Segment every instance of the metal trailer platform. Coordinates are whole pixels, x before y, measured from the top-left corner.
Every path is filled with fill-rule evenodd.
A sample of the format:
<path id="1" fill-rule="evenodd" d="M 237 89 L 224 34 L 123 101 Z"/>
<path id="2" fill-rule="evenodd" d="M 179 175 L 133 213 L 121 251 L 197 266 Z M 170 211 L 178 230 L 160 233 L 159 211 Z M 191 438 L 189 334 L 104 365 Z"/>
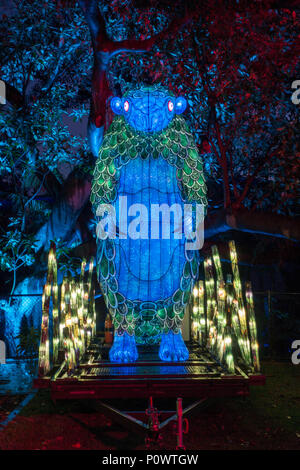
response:
<path id="1" fill-rule="evenodd" d="M 195 343 L 188 343 L 190 354 L 189 360 L 181 363 L 176 362 L 162 362 L 158 356 L 158 347 L 139 348 L 139 359 L 134 363 L 127 364 L 113 363 L 103 357 L 108 356 L 108 351 L 103 345 L 95 343 L 79 366 L 70 376 L 63 363 L 52 370 L 50 374 L 34 381 L 35 388 L 45 388 L 50 389 L 51 397 L 53 401 L 69 399 L 78 400 L 85 399 L 95 399 L 100 410 L 120 424 L 130 428 L 134 431 L 141 431 L 146 434 L 146 443 L 148 447 L 154 443 L 158 443 L 161 439 L 160 430 L 174 420 L 177 427 L 177 449 L 184 449 L 183 440 L 183 434 L 187 432 L 188 426 L 187 416 L 195 412 L 196 408 L 201 408 L 210 397 L 230 397 L 245 396 L 249 394 L 249 386 L 254 385 L 262 385 L 266 382 L 264 375 L 247 373 L 237 366 L 234 374 L 229 374 L 224 367 L 211 356 L 208 351 L 200 347 Z M 136 419 L 141 417 L 141 411 L 123 411 L 101 400 L 123 399 L 141 399 L 147 399 L 150 404 L 144 413 L 144 419 Z M 176 398 L 176 412 L 168 411 L 160 411 L 154 407 L 154 399 Z M 183 410 L 182 403 L 183 398 L 196 400 Z"/>
<path id="2" fill-rule="evenodd" d="M 205 397 L 236 396 L 243 396 L 248 395 L 250 385 L 264 384 L 265 379 L 263 375 L 250 374 L 237 367 L 234 374 L 228 374 L 225 368 L 214 359 L 208 352 L 191 342 L 188 346 L 190 354 L 189 360 L 180 363 L 176 362 L 162 362 L 158 356 L 158 347 L 139 348 L 139 359 L 134 363 L 113 363 L 108 360 L 103 359 L 103 347 L 88 353 L 85 361 L 81 363 L 76 371 L 70 376 L 63 364 L 48 375 L 34 381 L 35 388 L 50 388 L 52 400 L 69 399 L 96 399 L 100 400 L 114 398 L 157 398 L 170 397 L 194 398 L 201 399 Z"/>
<path id="3" fill-rule="evenodd" d="M 238 266 L 238 261 L 234 241 L 229 241 L 232 276 L 228 275 L 225 283 L 217 246 L 212 246 L 212 257 L 207 257 L 204 263 L 205 280 L 196 281 L 186 318 L 191 318 L 192 324 L 187 330 L 196 341 L 188 344 L 190 355 L 189 360 L 182 362 L 162 362 L 158 356 L 158 347 L 139 347 L 139 359 L 134 363 L 123 364 L 109 362 L 108 357 L 108 349 L 103 343 L 105 332 L 96 334 L 96 312 L 92 285 L 93 259 L 89 263 L 88 283 L 84 284 L 86 260 L 82 262 L 79 282 L 66 282 L 61 286 L 57 286 L 57 265 L 55 255 L 55 245 L 51 245 L 48 261 L 47 281 L 44 289 L 41 340 L 39 352 L 39 368 L 40 378 L 35 381 L 35 388 L 48 388 L 54 401 L 64 399 L 88 399 L 89 403 L 100 404 L 106 412 L 112 414 L 144 429 L 157 432 L 168 420 L 162 424 L 159 420 L 158 410 L 154 407 L 154 400 L 177 398 L 177 410 L 178 434 L 183 436 L 182 415 L 192 412 L 206 400 L 211 397 L 236 397 L 248 395 L 250 386 L 264 384 L 264 376 L 252 371 L 260 371 L 259 360 L 259 352 L 251 282 L 245 283 L 244 296 Z M 149 406 L 146 412 L 148 425 L 101 401 L 116 399 L 118 409 L 127 399 L 126 407 L 133 398 L 136 407 L 137 399 L 149 399 Z M 48 374 L 51 349 L 56 365 Z M 183 398 L 188 402 L 196 399 L 196 403 L 183 410 L 182 405 Z M 50 301 L 52 297 L 53 311 L 50 316 Z M 79 353 L 80 360 L 75 368 L 76 357 Z M 60 290 L 60 305 L 56 293 Z M 211 351 L 215 351 L 217 357 L 212 356 Z M 62 362 L 66 354 L 67 363 Z"/>

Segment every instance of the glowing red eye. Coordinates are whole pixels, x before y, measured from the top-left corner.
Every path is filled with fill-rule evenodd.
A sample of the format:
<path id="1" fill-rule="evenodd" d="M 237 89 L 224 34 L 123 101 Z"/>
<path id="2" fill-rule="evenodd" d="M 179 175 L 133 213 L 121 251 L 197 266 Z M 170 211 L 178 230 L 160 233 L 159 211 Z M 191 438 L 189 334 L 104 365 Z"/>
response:
<path id="1" fill-rule="evenodd" d="M 128 112 L 129 108 L 129 103 L 130 102 L 126 101 L 124 103 L 124 108 L 125 112 Z"/>
<path id="2" fill-rule="evenodd" d="M 173 111 L 174 107 L 174 103 L 170 100 L 168 102 L 168 109 L 171 113 Z"/>

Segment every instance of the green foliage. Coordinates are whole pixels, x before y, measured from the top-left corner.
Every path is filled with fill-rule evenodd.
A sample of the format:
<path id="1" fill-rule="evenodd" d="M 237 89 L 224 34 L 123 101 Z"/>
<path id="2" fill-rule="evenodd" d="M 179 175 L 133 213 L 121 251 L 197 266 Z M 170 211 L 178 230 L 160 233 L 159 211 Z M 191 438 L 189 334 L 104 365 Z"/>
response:
<path id="1" fill-rule="evenodd" d="M 18 227 L 19 223 L 19 219 L 9 218 L 10 222 L 6 231 L 2 230 L 0 241 L 0 267 L 2 271 L 13 272 L 13 277 L 11 293 L 12 295 L 16 285 L 17 272 L 20 268 L 33 265 L 35 261 L 34 243 L 35 239 L 34 235 L 21 232 Z"/>
<path id="2" fill-rule="evenodd" d="M 109 77 L 112 88 L 126 90 L 129 84 L 141 84 L 145 79 L 150 83 L 160 83 L 178 93 L 183 93 L 188 101 L 189 107 L 186 117 L 197 143 L 201 147 L 208 184 L 214 187 L 210 194 L 210 205 L 216 208 L 226 205 L 238 208 L 243 206 L 254 210 L 258 208 L 283 214 L 294 215 L 297 209 L 296 191 L 299 184 L 297 173 L 299 154 L 299 142 L 298 109 L 291 101 L 291 85 L 299 70 L 299 58 L 296 53 L 298 36 L 297 12 L 293 12 L 287 8 L 269 8 L 256 2 L 241 3 L 238 8 L 236 1 L 229 5 L 219 0 L 213 0 L 204 4 L 194 4 L 193 20 L 175 36 L 168 35 L 154 45 L 152 50 L 144 54 L 127 52 L 114 56 L 111 62 Z M 161 31 L 173 16 L 171 2 L 166 2 L 161 9 L 164 19 L 159 21 L 149 12 L 144 31 L 151 30 L 152 35 Z M 129 27 L 133 37 L 140 37 L 139 27 L 130 21 L 130 2 L 123 10 L 123 21 L 126 26 L 122 39 L 127 39 Z M 118 21 L 112 16 L 110 29 L 118 28 Z M 227 193 L 227 200 L 224 201 L 222 185 Z"/>
<path id="3" fill-rule="evenodd" d="M 56 257 L 60 272 L 65 276 L 75 277 L 80 270 L 82 259 L 74 256 L 72 253 L 72 247 L 67 247 L 58 240 L 55 241 L 56 247 Z"/>
<path id="4" fill-rule="evenodd" d="M 17 347 L 17 351 L 18 355 L 23 356 L 33 356 L 37 355 L 38 351 L 39 339 L 40 335 L 38 330 L 33 327 L 33 325 L 29 326 L 28 323 L 27 317 L 23 314 L 21 321 L 19 334 L 15 337 L 20 341 Z"/>
<path id="5" fill-rule="evenodd" d="M 38 0 L 16 2 L 15 15 L 5 19 L 1 27 L 1 35 L 6 38 L 0 52 L 0 57 L 2 64 L 2 80 L 14 87 L 16 96 L 11 101 L 14 106 L 8 106 L 0 116 L 2 149 L 1 166 L 4 173 L 11 175 L 17 167 L 22 169 L 22 177 L 26 176 L 24 184 L 27 188 L 27 178 L 40 166 L 53 172 L 59 177 L 58 165 L 64 162 L 75 165 L 80 163 L 86 149 L 85 139 L 71 135 L 69 128 L 64 122 L 68 116 L 75 120 L 81 119 L 88 113 L 86 96 L 80 96 L 89 85 L 91 58 L 87 52 L 89 48 L 88 30 L 77 7 L 66 9 L 58 9 L 55 0 L 42 4 Z"/>
<path id="6" fill-rule="evenodd" d="M 64 168 L 83 167 L 88 155 L 86 139 L 72 134 L 72 121 L 79 121 L 87 116 L 88 112 L 92 58 L 89 53 L 90 47 L 89 31 L 77 3 L 69 8 L 58 7 L 56 0 L 51 0 L 45 3 L 35 0 L 14 1 L 9 17 L 4 17 L 0 26 L 1 49 L 0 50 L 1 78 L 7 85 L 7 105 L 1 106 L 0 123 L 0 175 L 1 183 L 0 198 L 10 202 L 10 223 L 3 224 L 0 245 L 1 268 L 14 273 L 13 290 L 16 283 L 16 272 L 19 268 L 32 265 L 34 261 L 34 234 L 47 221 L 51 212 L 52 201 L 60 197 L 64 184 Z"/>

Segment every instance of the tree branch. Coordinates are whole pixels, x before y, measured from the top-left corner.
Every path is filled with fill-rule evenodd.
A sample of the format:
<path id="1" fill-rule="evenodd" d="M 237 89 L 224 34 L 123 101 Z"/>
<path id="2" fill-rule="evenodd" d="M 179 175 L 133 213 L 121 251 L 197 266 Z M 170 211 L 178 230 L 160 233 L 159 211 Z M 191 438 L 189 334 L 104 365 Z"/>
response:
<path id="1" fill-rule="evenodd" d="M 98 49 L 98 44 L 109 43 L 111 42 L 108 37 L 106 31 L 105 22 L 103 17 L 100 12 L 97 0 L 78 0 L 80 6 L 83 12 L 89 27 L 94 51 L 95 53 Z"/>
<path id="2" fill-rule="evenodd" d="M 252 175 L 248 177 L 242 193 L 239 198 L 234 205 L 239 206 L 246 196 L 254 180 L 263 167 L 268 163 L 275 154 L 274 153 L 270 153 L 263 161 L 255 170 L 252 174 Z"/>
<path id="3" fill-rule="evenodd" d="M 173 19 L 167 28 L 155 35 L 150 38 L 141 40 L 141 39 L 126 40 L 117 42 L 110 42 L 109 47 L 110 47 L 110 51 L 113 55 L 120 52 L 126 51 L 141 52 L 145 52 L 150 51 L 154 44 L 161 41 L 167 37 L 172 38 L 184 27 L 189 23 L 190 23 L 195 13 L 194 14 L 187 14 L 182 18 L 178 19 L 178 18 Z"/>
<path id="4" fill-rule="evenodd" d="M 78 0 L 89 27 L 94 51 L 94 65 L 92 81 L 92 96 L 88 129 L 88 138 L 90 147 L 95 157 L 97 157 L 99 149 L 102 143 L 105 123 L 106 109 L 107 100 L 112 93 L 109 87 L 107 76 L 108 63 L 113 56 L 119 53 L 124 52 L 140 53 L 149 51 L 153 47 L 154 43 L 160 41 L 167 36 L 171 37 L 175 36 L 182 27 L 188 24 L 198 11 L 186 13 L 184 17 L 179 19 L 174 19 L 167 28 L 151 38 L 143 40 L 137 40 L 135 39 L 116 42 L 109 39 L 106 30 L 105 21 L 98 6 L 97 0 Z"/>

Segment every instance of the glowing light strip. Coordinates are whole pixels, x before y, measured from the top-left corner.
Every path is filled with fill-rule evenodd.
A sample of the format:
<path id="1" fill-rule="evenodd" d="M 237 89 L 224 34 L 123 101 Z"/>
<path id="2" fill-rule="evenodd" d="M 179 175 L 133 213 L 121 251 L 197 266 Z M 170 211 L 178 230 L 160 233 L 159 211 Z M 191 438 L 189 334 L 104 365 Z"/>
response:
<path id="1" fill-rule="evenodd" d="M 224 333 L 225 338 L 225 359 L 228 370 L 233 374 L 235 370 L 235 364 L 234 357 L 232 349 L 232 339 L 234 330 L 233 327 L 233 318 L 232 318 L 234 294 L 233 285 L 230 283 L 226 283 L 225 287 L 226 293 L 226 325 Z M 230 336 L 231 342 L 226 340 Z"/>
<path id="2" fill-rule="evenodd" d="M 94 264 L 94 259 L 92 258 L 89 265 L 88 283 L 84 284 L 84 276 L 86 264 L 86 259 L 82 261 L 81 267 L 80 280 L 77 282 L 64 278 L 61 286 L 57 286 L 57 264 L 55 252 L 55 246 L 52 242 L 48 257 L 48 266 L 46 283 L 44 287 L 42 299 L 42 310 L 41 337 L 39 349 L 38 372 L 40 377 L 46 375 L 50 370 L 49 314 L 51 294 L 52 294 L 53 312 L 52 316 L 53 326 L 53 339 L 52 343 L 53 351 L 53 363 L 56 364 L 59 358 L 59 351 L 64 350 L 66 364 L 70 375 L 78 364 L 84 353 L 87 345 L 96 332 L 96 314 L 94 302 L 94 291 L 92 288 L 92 276 Z M 58 303 L 59 293 L 59 288 L 61 293 L 60 304 Z"/>
<path id="3" fill-rule="evenodd" d="M 206 321 L 205 317 L 204 296 L 204 284 L 202 280 L 199 280 L 195 285 L 192 294 L 192 301 L 190 305 L 191 314 L 192 322 L 192 335 L 193 339 L 197 341 L 201 346 L 205 346 L 206 340 Z"/>
<path id="4" fill-rule="evenodd" d="M 207 297 L 207 310 L 206 308 L 207 316 L 207 324 L 208 332 L 207 345 L 214 353 L 217 342 L 217 306 L 215 290 L 215 283 L 214 279 L 213 266 L 211 258 L 207 258 L 204 262 L 205 282 L 205 286 Z"/>
<path id="5" fill-rule="evenodd" d="M 247 324 L 246 313 L 243 300 L 241 282 L 239 272 L 237 255 L 235 243 L 232 239 L 229 243 L 230 253 L 233 275 L 233 285 L 235 293 L 236 298 L 233 302 L 234 310 L 233 318 L 233 322 L 238 341 L 242 356 L 245 362 L 249 366 L 253 365 L 252 364 L 250 349 L 250 344 L 248 336 L 248 331 Z"/>
<path id="6" fill-rule="evenodd" d="M 212 246 L 213 265 L 211 258 L 207 258 L 204 262 L 206 301 L 205 301 L 203 281 L 199 281 L 195 285 L 190 306 L 189 305 L 192 322 L 192 336 L 200 345 L 207 346 L 218 359 L 225 364 L 230 373 L 235 373 L 235 363 L 237 359 L 236 355 L 240 350 L 241 357 L 246 367 L 260 371 L 259 356 L 259 351 L 252 293 L 250 281 L 246 283 L 246 309 L 244 305 L 242 287 L 238 267 L 235 245 L 232 240 L 229 244 L 234 284 L 229 280 L 225 285 L 220 257 L 216 246 Z M 233 348 L 233 341 L 237 343 L 239 350 Z M 205 335 L 206 330 L 208 334 L 207 341 Z M 206 308 L 206 318 L 204 313 Z M 213 264 L 215 268 L 214 273 Z"/>
<path id="7" fill-rule="evenodd" d="M 249 327 L 250 336 L 250 340 L 252 355 L 254 366 L 255 371 L 259 372 L 260 371 L 259 348 L 257 336 L 257 331 L 253 299 L 252 289 L 251 282 L 249 281 L 245 283 L 246 291 L 246 308 Z"/>

